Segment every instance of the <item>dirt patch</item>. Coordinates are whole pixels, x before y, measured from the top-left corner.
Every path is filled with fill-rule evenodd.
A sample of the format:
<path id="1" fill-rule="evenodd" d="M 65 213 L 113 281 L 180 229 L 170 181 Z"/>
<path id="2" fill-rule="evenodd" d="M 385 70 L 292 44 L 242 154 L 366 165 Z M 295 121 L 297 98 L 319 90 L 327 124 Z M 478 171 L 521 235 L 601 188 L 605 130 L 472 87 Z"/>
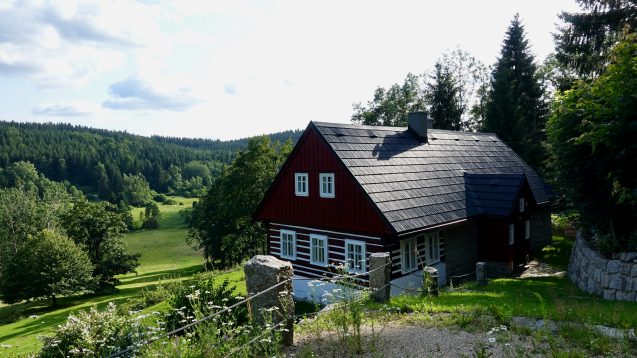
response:
<path id="1" fill-rule="evenodd" d="M 530 337 L 518 335 L 504 329 L 495 328 L 487 332 L 473 333 L 456 329 L 401 324 L 397 322 L 391 322 L 382 327 L 362 327 L 362 352 L 354 356 L 369 357 L 444 357 L 477 356 L 503 357 L 518 356 L 541 356 L 540 352 L 534 354 L 534 346 Z M 352 346 L 333 333 L 323 333 L 320 338 L 311 333 L 295 336 L 294 346 L 288 348 L 285 353 L 289 356 L 306 357 L 316 356 L 321 357 L 331 357 L 352 356 Z"/>
<path id="2" fill-rule="evenodd" d="M 525 270 L 521 272 L 519 276 L 520 278 L 535 277 L 548 277 L 553 276 L 558 277 L 562 277 L 566 275 L 566 271 L 561 271 L 548 264 L 540 262 L 534 260 L 530 262 L 526 265 Z"/>

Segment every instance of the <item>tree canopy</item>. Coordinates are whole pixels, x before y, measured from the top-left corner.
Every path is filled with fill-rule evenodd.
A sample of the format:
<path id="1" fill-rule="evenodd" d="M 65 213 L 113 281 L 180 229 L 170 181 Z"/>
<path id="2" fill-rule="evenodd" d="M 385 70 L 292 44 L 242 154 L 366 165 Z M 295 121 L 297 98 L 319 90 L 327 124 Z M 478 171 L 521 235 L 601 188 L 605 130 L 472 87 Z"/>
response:
<path id="1" fill-rule="evenodd" d="M 493 70 L 490 89 L 486 106 L 486 113 L 483 129 L 488 132 L 494 132 L 530 165 L 536 169 L 542 169 L 545 157 L 543 145 L 545 138 L 544 128 L 548 114 L 548 107 L 544 100 L 543 88 L 536 74 L 537 68 L 529 47 L 524 28 L 517 14 L 509 26 L 498 58 Z"/>
<path id="2" fill-rule="evenodd" d="M 601 74 L 608 63 L 610 51 L 615 44 L 621 39 L 623 35 L 637 30 L 637 2 L 633 0 L 576 0 L 583 12 L 562 12 L 560 16 L 564 23 L 555 35 L 556 47 L 557 52 L 556 57 L 565 67 L 575 70 L 580 77 L 589 79 Z"/>
<path id="3" fill-rule="evenodd" d="M 580 213 L 583 225 L 591 231 L 597 240 L 598 247 L 607 253 L 623 250 L 637 250 L 637 140 L 637 60 L 637 43 L 635 35 L 631 35 L 614 49 L 610 57 L 611 62 L 601 76 L 591 82 L 579 81 L 573 89 L 559 94 L 554 104 L 548 127 L 552 164 L 560 190 L 569 205 Z"/>
<path id="4" fill-rule="evenodd" d="M 239 153 L 231 165 L 225 168 L 219 177 L 215 179 L 209 191 L 194 208 L 190 216 L 190 224 L 189 239 L 196 248 L 203 248 L 206 259 L 216 265 L 227 267 L 240 263 L 243 258 L 266 251 L 266 236 L 259 223 L 254 223 L 251 217 L 271 184 L 275 176 L 292 149 L 291 141 L 282 144 L 278 142 L 272 143 L 268 137 L 257 137 L 249 141 L 247 150 Z"/>
<path id="5" fill-rule="evenodd" d="M 75 293 L 91 288 L 93 267 L 87 254 L 70 239 L 63 235 L 50 230 L 44 230 L 34 236 L 30 236 L 26 243 L 9 259 L 0 283 L 0 296 L 4 302 L 15 303 L 22 300 L 46 297 L 51 299 L 53 306 L 57 306 L 56 296 Z"/>
<path id="6" fill-rule="evenodd" d="M 427 85 L 428 90 L 426 95 L 430 108 L 430 115 L 432 119 L 433 128 L 458 131 L 462 129 L 462 117 L 463 111 L 460 100 L 460 87 L 456 82 L 448 67 L 443 66 L 441 62 L 436 62 L 434 73 L 431 76 L 433 82 Z"/>

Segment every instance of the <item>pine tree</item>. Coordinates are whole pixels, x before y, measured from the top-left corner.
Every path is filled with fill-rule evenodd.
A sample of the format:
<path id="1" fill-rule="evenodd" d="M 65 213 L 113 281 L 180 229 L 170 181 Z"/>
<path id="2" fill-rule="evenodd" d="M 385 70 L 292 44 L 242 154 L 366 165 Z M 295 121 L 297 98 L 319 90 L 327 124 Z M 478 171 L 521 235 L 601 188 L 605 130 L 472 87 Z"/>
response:
<path id="1" fill-rule="evenodd" d="M 528 163 L 536 169 L 542 170 L 545 153 L 542 145 L 545 139 L 544 130 L 549 109 L 543 99 L 544 89 L 536 75 L 537 68 L 525 37 L 524 28 L 516 14 L 508 29 L 501 50 L 500 55 L 493 70 L 483 130 L 495 133 Z"/>
<path id="2" fill-rule="evenodd" d="M 624 33 L 636 32 L 637 28 L 637 1 L 633 0 L 576 0 L 584 12 L 575 13 L 561 12 L 560 17 L 564 22 L 555 37 L 558 61 L 567 68 L 575 70 L 582 78 L 595 77 L 601 73 L 609 61 L 608 55 L 611 49 L 622 37 Z"/>
<path id="3" fill-rule="evenodd" d="M 433 120 L 433 127 L 438 129 L 453 130 L 461 130 L 463 109 L 460 104 L 459 93 L 460 90 L 448 68 L 437 61 L 432 78 L 434 82 L 428 84 L 428 92 L 427 97 L 430 107 L 430 114 Z"/>

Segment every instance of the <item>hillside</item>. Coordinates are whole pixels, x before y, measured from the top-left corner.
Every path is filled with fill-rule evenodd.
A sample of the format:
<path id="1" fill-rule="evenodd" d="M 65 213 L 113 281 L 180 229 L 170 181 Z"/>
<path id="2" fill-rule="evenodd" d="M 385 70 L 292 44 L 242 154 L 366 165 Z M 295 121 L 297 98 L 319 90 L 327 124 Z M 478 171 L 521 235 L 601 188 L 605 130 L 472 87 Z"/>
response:
<path id="1" fill-rule="evenodd" d="M 197 170 L 186 171 L 188 163 L 198 169 L 207 167 L 208 173 L 202 179 L 205 185 L 207 177 L 214 176 L 220 169 L 223 164 L 231 162 L 237 152 L 245 147 L 248 139 L 226 141 L 203 139 L 175 138 L 157 136 L 147 137 L 116 131 L 105 130 L 67 124 L 0 122 L 0 168 L 4 168 L 11 163 L 18 161 L 30 161 L 48 178 L 58 181 L 66 180 L 80 187 L 99 193 L 102 198 L 112 200 L 122 191 L 123 174 L 142 174 L 153 189 L 159 192 L 168 192 L 173 178 L 177 172 L 184 181 L 198 176 Z M 275 140 L 282 140 L 290 138 L 295 141 L 300 137 L 301 131 L 288 131 L 268 135 Z"/>

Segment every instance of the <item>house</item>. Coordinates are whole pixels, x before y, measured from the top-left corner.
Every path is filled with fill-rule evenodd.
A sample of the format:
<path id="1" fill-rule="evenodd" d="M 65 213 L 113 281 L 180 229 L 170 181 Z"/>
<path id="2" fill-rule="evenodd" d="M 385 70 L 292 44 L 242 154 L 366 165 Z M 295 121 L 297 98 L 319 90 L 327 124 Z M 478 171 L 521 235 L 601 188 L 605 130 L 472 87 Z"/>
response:
<path id="1" fill-rule="evenodd" d="M 444 284 L 454 277 L 474 272 L 476 261 L 486 261 L 488 274 L 497 275 L 510 273 L 515 267 L 527 263 L 530 255 L 551 240 L 550 206 L 551 192 L 536 172 L 494 134 L 462 132 L 432 129 L 426 112 L 409 113 L 408 127 L 383 127 L 311 122 L 295 146 L 254 215 L 267 227 L 270 254 L 292 262 L 296 277 L 319 278 L 332 272 L 331 264 L 345 263 L 352 273 L 366 272 L 370 253 L 390 251 L 392 260 L 392 283 L 404 288 L 422 283 L 420 270 L 424 264 L 439 270 L 439 283 Z M 293 289 L 298 296 L 307 295 L 307 289 L 299 280 Z"/>

